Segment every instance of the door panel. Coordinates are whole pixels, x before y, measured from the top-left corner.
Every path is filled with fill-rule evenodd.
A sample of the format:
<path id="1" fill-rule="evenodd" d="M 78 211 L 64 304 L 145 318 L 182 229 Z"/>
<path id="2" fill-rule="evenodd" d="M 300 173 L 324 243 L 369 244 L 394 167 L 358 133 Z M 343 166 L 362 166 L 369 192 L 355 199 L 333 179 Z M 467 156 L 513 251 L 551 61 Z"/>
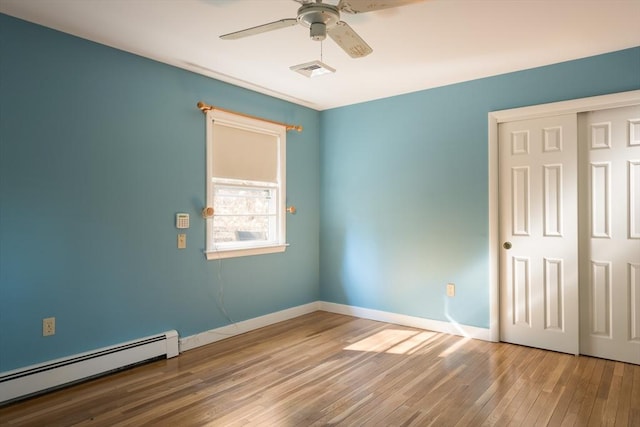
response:
<path id="1" fill-rule="evenodd" d="M 588 355 L 640 364 L 640 276 L 640 160 L 640 105 L 585 113 L 579 116 L 580 150 L 580 182 L 585 183 L 580 190 L 581 207 L 585 213 L 580 222 L 580 314 L 581 322 L 580 353 Z"/>
<path id="2" fill-rule="evenodd" d="M 501 249 L 500 264 L 500 335 L 502 341 L 575 354 L 579 351 L 577 232 L 577 119 L 575 114 L 505 123 L 499 125 L 500 234 L 502 242 L 510 242 L 511 249 Z"/>

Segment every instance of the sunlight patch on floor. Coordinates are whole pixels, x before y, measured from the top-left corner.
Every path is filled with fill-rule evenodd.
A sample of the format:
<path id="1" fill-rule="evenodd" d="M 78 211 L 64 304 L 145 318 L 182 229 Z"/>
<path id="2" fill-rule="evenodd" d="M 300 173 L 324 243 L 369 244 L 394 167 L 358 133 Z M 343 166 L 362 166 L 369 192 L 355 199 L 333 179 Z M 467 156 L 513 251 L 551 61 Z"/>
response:
<path id="1" fill-rule="evenodd" d="M 449 347 L 441 353 L 440 353 L 438 357 L 444 358 L 455 352 L 462 346 L 471 340 L 471 338 L 465 337 L 466 338 L 462 338 L 458 341 Z"/>
<path id="2" fill-rule="evenodd" d="M 389 329 L 379 332 L 350 345 L 344 348 L 344 350 L 374 352 L 396 354 L 411 354 L 416 351 L 438 335 L 436 332 Z"/>

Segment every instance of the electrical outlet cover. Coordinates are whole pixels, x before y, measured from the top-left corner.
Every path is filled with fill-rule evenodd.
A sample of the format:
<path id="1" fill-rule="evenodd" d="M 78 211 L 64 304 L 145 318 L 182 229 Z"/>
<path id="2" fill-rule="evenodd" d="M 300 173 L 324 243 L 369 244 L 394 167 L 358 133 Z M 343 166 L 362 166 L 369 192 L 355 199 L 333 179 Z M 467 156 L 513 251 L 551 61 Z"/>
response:
<path id="1" fill-rule="evenodd" d="M 452 297 L 456 296 L 455 295 L 455 284 L 451 283 L 448 283 L 446 288 L 447 296 Z"/>
<path id="2" fill-rule="evenodd" d="M 48 318 L 44 318 L 42 322 L 43 330 L 43 336 L 50 336 L 55 335 L 55 317 L 52 317 Z"/>

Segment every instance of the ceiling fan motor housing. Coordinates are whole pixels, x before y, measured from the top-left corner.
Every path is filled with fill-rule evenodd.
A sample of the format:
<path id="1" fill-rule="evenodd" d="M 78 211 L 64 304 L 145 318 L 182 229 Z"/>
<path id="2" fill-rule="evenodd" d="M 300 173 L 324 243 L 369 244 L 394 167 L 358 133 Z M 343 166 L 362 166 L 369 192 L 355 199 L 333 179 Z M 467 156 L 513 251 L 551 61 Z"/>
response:
<path id="1" fill-rule="evenodd" d="M 310 4 L 306 4 L 299 8 L 297 19 L 298 23 L 310 29 L 310 36 L 312 40 L 321 41 L 326 39 L 327 29 L 335 26 L 340 19 L 340 15 L 337 7 L 318 3 L 314 3 Z"/>

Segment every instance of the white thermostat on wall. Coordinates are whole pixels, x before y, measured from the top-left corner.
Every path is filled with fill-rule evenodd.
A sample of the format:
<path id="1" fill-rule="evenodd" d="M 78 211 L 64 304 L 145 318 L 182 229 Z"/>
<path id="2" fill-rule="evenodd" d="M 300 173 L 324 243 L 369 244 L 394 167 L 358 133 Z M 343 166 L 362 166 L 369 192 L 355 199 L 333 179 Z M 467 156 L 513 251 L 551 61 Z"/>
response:
<path id="1" fill-rule="evenodd" d="M 181 229 L 185 229 L 189 228 L 189 214 L 187 213 L 177 213 L 176 216 L 176 228 Z"/>

